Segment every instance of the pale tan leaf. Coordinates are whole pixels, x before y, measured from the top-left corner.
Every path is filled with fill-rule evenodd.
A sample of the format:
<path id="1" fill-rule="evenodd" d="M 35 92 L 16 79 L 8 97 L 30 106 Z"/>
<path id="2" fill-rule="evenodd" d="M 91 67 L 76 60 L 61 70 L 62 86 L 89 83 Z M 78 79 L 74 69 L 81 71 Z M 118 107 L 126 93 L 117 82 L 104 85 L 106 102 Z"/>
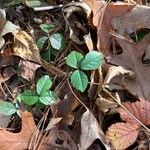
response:
<path id="1" fill-rule="evenodd" d="M 30 35 L 28 35 L 25 31 L 21 31 L 14 35 L 15 36 L 15 40 L 14 53 L 13 51 L 14 55 L 15 55 L 20 57 L 26 60 L 30 60 L 38 63 L 41 63 L 41 60 L 39 51 L 35 43 Z"/>
<path id="2" fill-rule="evenodd" d="M 46 130 L 46 131 L 51 129 L 55 127 L 55 125 L 56 125 L 60 122 L 62 118 L 51 118 L 51 119 L 45 130 Z"/>
<path id="3" fill-rule="evenodd" d="M 114 149 L 118 150 L 122 150 L 127 148 L 135 142 L 139 133 L 139 126 L 135 124 L 123 123 L 118 123 L 114 124 L 110 127 L 109 128 L 106 135 L 107 137 L 110 141 Z"/>
<path id="4" fill-rule="evenodd" d="M 111 149 L 109 145 L 106 140 L 105 135 L 102 130 L 93 114 L 92 114 L 90 110 L 88 110 L 82 115 L 81 124 L 81 132 L 79 146 L 79 150 L 86 150 L 96 139 L 100 139 L 101 141 L 104 145 L 107 150 L 110 150 Z"/>
<path id="5" fill-rule="evenodd" d="M 106 112 L 110 110 L 108 109 L 114 109 L 119 105 L 117 103 L 111 100 L 107 99 L 104 98 L 100 96 L 100 97 L 96 99 L 96 102 L 95 102 L 98 107 L 101 111 Z"/>

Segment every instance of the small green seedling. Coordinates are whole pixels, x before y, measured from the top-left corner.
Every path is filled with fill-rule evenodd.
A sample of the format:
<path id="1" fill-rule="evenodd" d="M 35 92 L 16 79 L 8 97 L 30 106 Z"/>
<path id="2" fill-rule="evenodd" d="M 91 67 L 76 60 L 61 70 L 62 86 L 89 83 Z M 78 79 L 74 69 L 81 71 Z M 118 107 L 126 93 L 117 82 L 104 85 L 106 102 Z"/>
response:
<path id="1" fill-rule="evenodd" d="M 53 91 L 50 90 L 50 89 L 52 85 L 52 81 L 48 75 L 46 75 L 39 79 L 36 85 L 36 90 L 27 90 L 23 92 L 17 96 L 17 100 L 21 103 L 25 104 L 29 106 L 36 104 L 37 107 L 41 107 L 42 106 L 54 104 L 58 99 L 57 94 Z M 20 117 L 19 108 L 19 107 L 16 102 L 16 104 L 14 104 L 10 102 L 0 101 L 0 113 L 5 115 L 8 116 L 13 115 L 11 114 L 17 113 Z"/>
<path id="2" fill-rule="evenodd" d="M 56 26 L 53 24 L 41 24 L 40 27 L 42 31 L 45 31 L 43 32 L 47 34 L 46 35 L 41 37 L 41 38 L 38 39 L 37 44 L 40 50 L 41 49 L 42 49 L 46 41 L 48 41 L 48 45 L 47 50 L 46 52 L 42 54 L 43 59 L 45 59 L 47 61 L 51 61 L 51 55 L 55 55 L 54 56 L 61 50 L 65 48 L 65 39 L 62 34 L 58 33 L 52 33 L 52 31 L 56 29 Z"/>
<path id="3" fill-rule="evenodd" d="M 66 61 L 67 65 L 75 69 L 75 71 L 71 74 L 70 79 L 71 79 L 71 83 L 73 86 L 74 87 L 78 90 L 82 92 L 84 92 L 86 90 L 88 83 L 88 78 L 86 74 L 85 75 L 84 71 L 93 70 L 94 70 L 101 66 L 103 62 L 103 54 L 99 52 L 95 51 L 90 51 L 92 52 L 87 53 L 85 57 L 80 53 L 75 51 L 72 51 L 67 57 Z"/>
<path id="4" fill-rule="evenodd" d="M 50 90 L 50 89 L 52 85 L 52 81 L 48 75 L 46 75 L 44 76 L 38 80 L 37 84 L 36 85 L 36 90 L 27 90 L 17 96 L 17 99 L 21 102 L 22 102 L 27 105 L 31 106 L 37 103 L 41 103 L 45 105 L 50 105 L 56 103 L 57 99 L 58 99 L 57 94 L 53 91 Z"/>

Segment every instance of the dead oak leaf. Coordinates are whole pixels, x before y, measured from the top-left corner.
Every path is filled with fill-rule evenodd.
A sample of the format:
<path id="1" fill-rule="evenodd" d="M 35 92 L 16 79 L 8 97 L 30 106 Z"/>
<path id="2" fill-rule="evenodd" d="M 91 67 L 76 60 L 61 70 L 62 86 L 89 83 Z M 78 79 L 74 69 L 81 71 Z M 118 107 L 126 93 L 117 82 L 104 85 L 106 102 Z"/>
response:
<path id="1" fill-rule="evenodd" d="M 108 144 L 106 140 L 105 135 L 99 125 L 96 119 L 90 110 L 86 109 L 88 110 L 83 114 L 81 121 L 81 132 L 79 146 L 79 150 L 84 150 L 88 149 L 88 148 L 96 139 L 100 139 L 101 141 L 104 145 L 107 150 L 110 150 L 111 149 L 109 144 Z"/>
<path id="2" fill-rule="evenodd" d="M 41 60 L 39 51 L 36 44 L 35 43 L 31 36 L 24 31 L 20 31 L 14 35 L 15 43 L 15 45 L 13 51 L 14 55 L 18 56 L 26 60 L 30 60 L 38 63 L 41 63 Z"/>
<path id="3" fill-rule="evenodd" d="M 21 112 L 22 118 L 22 128 L 20 132 L 18 133 L 14 133 L 4 130 L 0 130 L 0 149 L 3 150 L 10 149 L 11 147 L 11 150 L 21 150 L 26 149 L 28 148 L 28 144 L 32 135 L 34 130 L 35 130 L 36 127 L 34 122 L 33 117 L 30 112 L 25 111 L 27 112 Z"/>
<path id="4" fill-rule="evenodd" d="M 88 0 L 84 0 L 84 2 L 88 4 L 91 8 L 93 12 L 93 25 L 97 27 L 98 35 L 98 42 L 97 46 L 99 50 L 101 50 L 107 54 L 109 49 L 112 42 L 113 41 L 112 36 L 110 33 L 110 31 L 113 31 L 113 28 L 111 24 L 112 19 L 119 16 L 122 16 L 130 12 L 135 6 L 135 4 L 124 3 L 120 2 L 114 3 L 108 3 L 108 4 L 102 1 L 95 1 L 97 0 L 92 1 Z"/>
<path id="5" fill-rule="evenodd" d="M 150 38 L 150 34 L 149 34 L 145 36 L 145 37 L 141 42 L 137 43 L 137 44 L 131 41 L 123 39 L 116 38 L 117 40 L 117 41 L 123 50 L 123 51 L 121 54 L 117 55 L 109 55 L 109 57 L 107 57 L 107 61 L 112 64 L 124 67 L 129 70 L 135 73 L 135 78 L 131 79 L 127 78 L 124 79 L 124 84 L 125 88 L 129 90 L 132 94 L 137 96 L 140 98 L 138 99 L 150 100 L 150 80 L 149 76 L 150 72 L 150 66 L 146 64 L 142 63 L 142 59 L 145 52 L 149 46 Z"/>
<path id="6" fill-rule="evenodd" d="M 127 110 L 131 112 L 133 115 L 134 116 L 145 125 L 150 125 L 150 102 L 148 101 L 142 100 L 140 101 L 139 101 L 132 103 L 127 102 L 123 103 L 124 107 L 128 109 Z M 119 112 L 121 117 L 124 121 L 129 123 L 134 124 L 140 125 L 129 113 L 122 108 L 120 108 L 122 107 L 118 108 L 118 112 Z"/>
<path id="7" fill-rule="evenodd" d="M 35 76 L 35 73 L 36 69 L 37 69 L 41 66 L 35 63 L 24 60 L 20 60 L 19 67 L 19 71 L 20 69 L 19 73 L 22 77 L 29 81 L 33 80 Z"/>
<path id="8" fill-rule="evenodd" d="M 110 141 L 114 149 L 118 150 L 122 150 L 127 148 L 134 143 L 137 138 L 137 137 L 139 133 L 139 126 L 135 124 L 123 123 L 115 123 L 117 124 L 113 124 L 108 130 L 106 134 L 107 137 Z"/>

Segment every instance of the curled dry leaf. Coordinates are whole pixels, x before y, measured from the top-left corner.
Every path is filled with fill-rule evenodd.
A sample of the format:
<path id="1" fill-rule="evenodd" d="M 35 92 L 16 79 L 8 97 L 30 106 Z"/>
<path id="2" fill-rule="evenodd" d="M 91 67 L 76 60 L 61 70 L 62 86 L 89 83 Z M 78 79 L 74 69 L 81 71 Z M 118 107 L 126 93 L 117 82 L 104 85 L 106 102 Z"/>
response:
<path id="1" fill-rule="evenodd" d="M 85 40 L 91 42 L 88 26 L 88 19 L 86 18 L 89 18 L 91 14 L 91 10 L 89 6 L 89 5 L 85 4 L 87 3 L 81 2 L 74 2 L 70 3 L 63 8 L 63 11 L 65 19 L 66 20 L 68 25 L 69 25 L 70 33 L 70 38 L 75 42 L 78 44 L 83 44 L 85 43 L 84 38 L 85 34 L 86 35 Z M 91 45 L 92 47 L 92 42 Z M 81 20 L 82 18 L 82 22 Z M 77 14 L 79 15 L 76 15 Z"/>
<path id="2" fill-rule="evenodd" d="M 137 137 L 139 133 L 139 126 L 135 124 L 123 123 L 117 123 L 113 125 L 108 129 L 108 130 L 106 134 L 107 138 L 110 140 L 112 145 L 114 149 L 118 150 L 122 150 L 127 148 L 134 143 L 137 138 Z"/>
<path id="3" fill-rule="evenodd" d="M 98 96 L 100 97 L 96 99 L 96 102 L 95 102 L 98 107 L 101 111 L 106 112 L 110 110 L 108 109 L 114 109 L 119 105 L 117 103 L 112 100 L 106 99 L 100 96 Z"/>
<path id="4" fill-rule="evenodd" d="M 1 150 L 4 150 L 12 148 L 10 149 L 13 150 L 18 150 L 27 149 L 28 147 L 29 142 L 34 130 L 36 127 L 32 116 L 31 113 L 30 113 L 26 111 L 27 112 L 21 112 L 22 118 L 22 128 L 20 132 L 18 133 L 14 133 L 7 131 L 4 129 L 5 130 L 0 130 L 0 144 Z"/>
<path id="5" fill-rule="evenodd" d="M 107 150 L 110 150 L 111 149 L 109 144 L 108 144 L 106 140 L 105 135 L 102 130 L 93 114 L 92 114 L 90 110 L 86 109 L 88 110 L 82 115 L 81 124 L 81 132 L 79 146 L 79 150 L 86 150 L 96 139 L 100 139 L 101 141 L 104 145 Z"/>
<path id="6" fill-rule="evenodd" d="M 134 103 L 131 103 L 127 102 L 123 103 L 124 107 L 126 107 L 128 111 L 130 111 L 133 115 L 134 116 L 145 125 L 150 125 L 150 103 L 149 101 L 141 100 L 142 101 L 138 101 Z M 121 117 L 124 121 L 129 123 L 134 124 L 140 125 L 131 115 L 122 108 L 120 108 L 122 107 L 118 108 L 118 112 L 119 112 Z"/>
<path id="7" fill-rule="evenodd" d="M 24 60 L 20 60 L 19 65 L 19 74 L 24 78 L 29 81 L 33 80 L 35 76 L 35 73 L 36 69 L 40 67 L 41 66 L 37 64 L 29 61 Z"/>
<path id="8" fill-rule="evenodd" d="M 6 14 L 4 9 L 0 9 L 0 48 L 2 48 L 5 43 L 5 41 L 3 37 L 5 34 L 9 33 L 13 33 L 14 34 L 19 31 L 20 28 L 17 26 L 13 24 L 9 21 L 6 20 Z"/>
<path id="9" fill-rule="evenodd" d="M 115 84 L 115 82 L 118 83 L 122 82 L 119 80 L 121 78 L 117 78 L 117 82 L 116 79 L 113 83 L 113 79 L 118 76 L 121 76 L 122 74 L 122 77 L 125 77 L 125 75 L 129 75 L 127 76 L 132 77 L 134 76 L 134 73 L 132 71 L 128 70 L 121 66 L 113 66 L 109 68 L 107 75 L 105 78 L 104 83 L 104 87 L 105 87 L 111 90 L 116 89 L 121 90 L 119 89 L 123 89 L 124 88 L 120 86 L 122 85 L 120 85 Z"/>

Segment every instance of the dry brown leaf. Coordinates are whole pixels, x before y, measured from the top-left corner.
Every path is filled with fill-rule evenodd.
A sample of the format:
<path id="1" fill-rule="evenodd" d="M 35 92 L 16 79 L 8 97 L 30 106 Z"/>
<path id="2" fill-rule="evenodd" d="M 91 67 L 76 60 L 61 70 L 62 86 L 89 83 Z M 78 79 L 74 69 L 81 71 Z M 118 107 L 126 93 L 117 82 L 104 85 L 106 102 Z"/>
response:
<path id="1" fill-rule="evenodd" d="M 11 148 L 11 150 L 20 150 L 27 149 L 28 147 L 29 142 L 34 130 L 35 130 L 36 127 L 32 116 L 31 113 L 30 113 L 26 111 L 27 112 L 21 112 L 22 118 L 22 128 L 20 132 L 18 133 L 14 133 L 7 131 L 4 129 L 5 130 L 0 130 L 0 149 L 2 150 L 6 150 Z"/>
<path id="2" fill-rule="evenodd" d="M 104 97 L 98 96 L 100 97 L 96 99 L 96 102 L 95 102 L 98 107 L 101 111 L 106 112 L 110 110 L 110 109 L 114 109 L 119 105 L 117 103 L 111 100 L 103 98 Z"/>
<path id="3" fill-rule="evenodd" d="M 25 31 L 19 31 L 18 33 L 14 35 L 15 37 L 15 44 L 14 49 L 13 51 L 14 55 L 18 56 L 26 60 L 30 60 L 34 62 L 41 63 L 41 60 L 39 51 L 31 36 L 26 33 Z"/>
<path id="4" fill-rule="evenodd" d="M 118 89 L 116 90 L 121 90 L 124 88 L 121 86 L 121 82 L 125 76 L 133 77 L 134 75 L 134 73 L 132 71 L 128 70 L 121 66 L 114 66 L 110 67 L 106 76 L 103 84 L 105 88 L 107 88 L 111 90 Z M 119 77 L 117 76 L 121 76 L 121 80 Z M 118 83 L 120 84 L 117 84 Z"/>
<path id="5" fill-rule="evenodd" d="M 20 60 L 19 65 L 19 70 L 20 68 L 19 73 L 23 78 L 24 78 L 29 81 L 34 80 L 35 74 L 35 72 L 37 69 L 38 68 L 41 66 L 37 64 L 29 61 L 24 60 Z"/>
<path id="6" fill-rule="evenodd" d="M 112 19 L 112 23 L 111 23 L 113 27 L 117 32 L 119 34 L 123 36 L 129 36 L 129 34 L 133 33 L 140 29 L 147 29 L 145 28 L 149 29 L 150 27 L 150 10 L 149 6 L 137 5 L 130 11 L 130 12 L 124 15 L 116 17 Z"/>
<path id="7" fill-rule="evenodd" d="M 132 103 L 127 102 L 123 103 L 124 107 L 134 115 L 132 116 L 134 116 L 145 125 L 150 125 L 150 102 L 148 101 L 142 100 L 140 101 L 139 101 Z M 140 125 L 131 115 L 122 108 L 120 108 L 122 107 L 118 108 L 118 112 L 119 112 L 121 117 L 124 121 L 129 123 L 134 124 Z"/>
<path id="8" fill-rule="evenodd" d="M 125 78 L 124 81 L 124 86 L 134 95 L 138 96 L 140 98 L 138 99 L 150 100 L 150 89 L 149 91 L 150 85 L 150 77 L 149 79 L 150 70 L 149 66 L 146 64 L 142 63 L 142 57 L 145 51 L 149 45 L 150 39 L 150 34 L 148 34 L 141 42 L 137 43 L 137 44 L 127 40 L 117 38 L 117 40 L 119 44 L 122 48 L 124 52 L 118 55 L 112 55 L 107 59 L 108 61 L 109 62 L 113 64 L 125 67 L 125 68 L 130 70 L 135 73 L 135 78 L 131 79 L 133 80 Z"/>
<path id="9" fill-rule="evenodd" d="M 98 46 L 97 44 L 98 49 L 104 51 L 106 55 L 107 54 L 110 47 L 110 45 L 112 42 L 112 37 L 109 32 L 113 30 L 112 26 L 111 25 L 111 20 L 116 17 L 121 16 L 128 13 L 133 7 L 134 9 L 135 4 L 130 4 L 119 2 L 115 3 L 111 3 L 107 4 L 103 1 L 95 1 L 97 0 L 92 1 L 88 0 L 84 0 L 91 8 L 93 12 L 93 23 L 95 27 L 96 25 L 98 32 Z"/>
<path id="10" fill-rule="evenodd" d="M 81 124 L 81 132 L 79 146 L 79 150 L 86 150 L 96 139 L 100 139 L 101 141 L 104 145 L 107 150 L 110 150 L 111 149 L 109 145 L 106 140 L 105 135 L 102 130 L 93 114 L 92 114 L 90 110 L 88 110 L 82 115 Z"/>
<path id="11" fill-rule="evenodd" d="M 118 150 L 122 150 L 127 148 L 134 143 L 137 138 L 137 137 L 139 133 L 139 126 L 135 124 L 123 123 L 118 123 L 114 124 L 108 129 L 107 133 L 107 137 L 111 142 L 112 145 L 114 149 Z"/>
<path id="12" fill-rule="evenodd" d="M 52 128 L 49 133 L 47 137 L 45 138 L 44 143 L 46 140 L 46 144 L 48 144 L 44 146 L 46 147 L 40 147 L 40 150 L 54 149 L 55 150 L 55 149 L 64 150 L 64 149 L 71 150 L 77 150 L 77 146 L 74 142 L 71 137 L 66 131 L 60 130 L 58 131 L 57 127 L 53 128 Z M 43 149 L 46 148 L 47 145 L 47 148 L 48 149 Z"/>

